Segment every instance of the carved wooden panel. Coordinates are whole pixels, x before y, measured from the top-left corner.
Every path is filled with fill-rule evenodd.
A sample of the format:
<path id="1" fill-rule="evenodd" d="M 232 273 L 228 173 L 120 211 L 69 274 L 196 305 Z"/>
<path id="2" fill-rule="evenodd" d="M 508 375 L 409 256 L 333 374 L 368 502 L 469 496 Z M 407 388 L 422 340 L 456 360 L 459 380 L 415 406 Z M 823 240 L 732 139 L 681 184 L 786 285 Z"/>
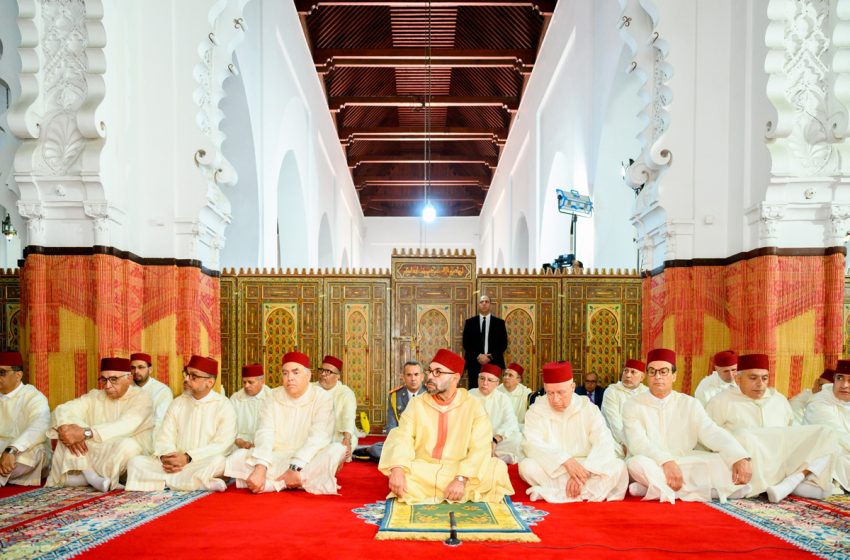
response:
<path id="1" fill-rule="evenodd" d="M 386 278 L 352 277 L 326 278 L 324 285 L 325 316 L 322 355 L 331 354 L 340 357 L 344 363 L 342 381 L 353 390 L 357 398 L 358 412 L 365 411 L 371 423 L 377 427 L 386 423 L 385 412 L 386 387 L 391 383 L 389 376 L 390 280 Z"/>
<path id="2" fill-rule="evenodd" d="M 241 364 L 237 364 L 237 346 L 238 334 L 236 317 L 237 313 L 236 297 L 237 285 L 237 278 L 233 276 L 222 275 L 220 282 L 221 352 L 221 382 L 228 396 L 241 388 Z"/>
<path id="3" fill-rule="evenodd" d="M 489 295 L 492 303 L 491 312 L 505 320 L 508 333 L 509 344 L 505 357 L 505 363 L 516 361 L 527 371 L 522 382 L 535 390 L 539 385 L 539 377 L 542 364 L 551 361 L 561 359 L 561 345 L 557 333 L 561 315 L 560 296 L 561 281 L 558 277 L 538 275 L 489 274 L 479 276 L 480 292 Z"/>

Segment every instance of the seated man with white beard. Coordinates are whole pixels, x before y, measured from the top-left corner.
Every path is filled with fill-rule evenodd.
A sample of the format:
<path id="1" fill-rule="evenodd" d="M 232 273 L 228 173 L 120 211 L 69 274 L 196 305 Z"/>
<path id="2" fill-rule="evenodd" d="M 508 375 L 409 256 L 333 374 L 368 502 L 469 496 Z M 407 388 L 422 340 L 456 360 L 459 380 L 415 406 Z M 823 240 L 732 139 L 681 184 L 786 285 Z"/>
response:
<path id="1" fill-rule="evenodd" d="M 213 390 L 218 373 L 218 362 L 211 358 L 193 355 L 184 370 L 184 392 L 173 400 L 166 413 L 155 441 L 153 455 L 139 456 L 130 461 L 126 489 L 130 491 L 162 491 L 165 487 L 178 491 L 206 490 L 222 492 L 226 490 L 226 483 L 220 478 L 223 473 L 225 456 L 236 438 L 236 415 L 230 401 L 219 392 Z"/>
<path id="2" fill-rule="evenodd" d="M 519 474 L 531 486 L 527 492 L 532 500 L 543 499 L 553 504 L 578 501 L 602 501 L 623 500 L 629 480 L 625 463 L 614 455 L 615 444 L 598 407 L 592 405 L 587 397 L 576 395 L 570 362 L 554 362 L 543 365 L 543 384 L 546 396 L 535 401 L 526 414 L 523 449 L 527 457 L 519 463 Z"/>
<path id="3" fill-rule="evenodd" d="M 254 448 L 237 450 L 228 459 L 224 474 L 237 479 L 237 487 L 250 489 L 252 493 L 275 492 L 286 489 L 302 489 L 312 494 L 337 494 L 338 488 L 336 474 L 346 455 L 346 448 L 340 443 L 334 441 L 336 421 L 332 393 L 310 383 L 309 356 L 299 352 L 289 352 L 283 357 L 282 386 L 272 390 L 271 395 L 261 407 Z"/>
<path id="4" fill-rule="evenodd" d="M 829 428 L 838 439 L 836 451 L 834 478 L 846 492 L 850 492 L 850 360 L 839 360 L 831 390 L 823 389 L 808 405 L 805 412 L 805 420 L 808 425 L 821 425 Z"/>
<path id="5" fill-rule="evenodd" d="M 49 437 L 58 440 L 46 486 L 92 486 L 104 493 L 119 485 L 119 477 L 127 470 L 130 459 L 150 451 L 152 430 L 154 426 L 153 405 L 149 394 L 133 385 L 130 360 L 123 358 L 102 358 L 98 383 L 104 389 L 95 389 L 78 398 L 58 406 L 54 412 Z"/>
<path id="6" fill-rule="evenodd" d="M 811 389 L 806 389 L 788 400 L 794 412 L 796 422 L 800 425 L 804 423 L 805 410 L 808 405 L 813 399 L 817 395 L 824 389 L 831 391 L 834 380 L 835 370 L 831 368 L 826 368 L 820 376 L 814 381 Z"/>
<path id="7" fill-rule="evenodd" d="M 522 458 L 521 450 L 522 438 L 513 408 L 507 396 L 496 390 L 500 380 L 501 370 L 496 364 L 488 363 L 481 366 L 478 381 L 478 387 L 469 391 L 470 396 L 477 398 L 484 408 L 490 420 L 493 431 L 493 455 L 509 464 L 513 464 Z"/>
<path id="8" fill-rule="evenodd" d="M 719 393 L 709 401 L 706 411 L 717 424 L 732 433 L 752 458 L 753 474 L 750 484 L 752 489 L 748 497 L 754 497 L 766 491 L 770 501 L 776 503 L 790 494 L 822 500 L 832 494 L 833 455 L 837 442 L 830 430 L 822 426 L 794 426 L 794 414 L 785 396 L 768 387 L 770 366 L 768 356 L 763 354 L 740 355 L 734 379 L 738 387 Z"/>
<path id="9" fill-rule="evenodd" d="M 750 490 L 749 482 L 752 475 L 749 455 L 733 436 L 715 424 L 708 416 L 699 401 L 687 395 L 672 390 L 676 379 L 675 352 L 664 348 L 650 351 L 647 358 L 647 373 L 649 380 L 649 392 L 629 399 L 623 407 L 623 422 L 625 427 L 626 443 L 631 457 L 627 462 L 630 477 L 636 481 L 629 486 L 630 493 L 651 500 L 674 503 L 677 498 L 684 501 L 708 501 L 715 497 L 722 501 L 746 496 Z M 698 444 L 714 452 L 697 449 Z"/>
<path id="10" fill-rule="evenodd" d="M 522 384 L 522 378 L 525 370 L 517 363 L 510 363 L 504 370 L 502 376 L 502 381 L 497 390 L 504 393 L 510 400 L 516 416 L 520 432 L 522 431 L 525 415 L 529 405 L 529 397 L 532 392 L 529 388 Z"/>
<path id="11" fill-rule="evenodd" d="M 733 378 L 738 366 L 738 356 L 733 350 L 726 350 L 715 354 L 713 358 L 714 370 L 712 374 L 702 379 L 698 385 L 694 393 L 694 397 L 704 406 L 710 401 L 712 397 L 727 389 L 735 387 Z"/>
<path id="12" fill-rule="evenodd" d="M 648 392 L 648 388 L 642 383 L 646 370 L 646 366 L 641 360 L 627 359 L 621 374 L 621 380 L 617 383 L 609 386 L 605 391 L 601 408 L 602 413 L 615 441 L 615 453 L 620 458 L 624 458 L 628 453 L 625 438 L 622 416 L 623 405 L 629 399 L 637 395 Z"/>

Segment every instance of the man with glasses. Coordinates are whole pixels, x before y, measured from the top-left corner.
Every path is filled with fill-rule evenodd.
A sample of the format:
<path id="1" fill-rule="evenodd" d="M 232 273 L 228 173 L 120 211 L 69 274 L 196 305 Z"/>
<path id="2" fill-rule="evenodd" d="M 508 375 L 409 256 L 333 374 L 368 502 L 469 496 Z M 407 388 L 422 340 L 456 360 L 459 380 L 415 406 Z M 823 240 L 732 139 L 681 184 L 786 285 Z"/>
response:
<path id="1" fill-rule="evenodd" d="M 165 487 L 178 491 L 192 491 L 196 490 L 225 491 L 226 483 L 220 478 L 224 471 L 225 457 L 236 438 L 236 415 L 232 405 L 228 399 L 213 389 L 218 373 L 218 362 L 211 358 L 193 355 L 184 370 L 184 393 L 173 400 L 166 413 L 154 444 L 153 456 L 139 456 L 130 461 L 128 471 L 127 490 L 144 491 L 162 491 Z"/>
<path id="2" fill-rule="evenodd" d="M 646 499 L 674 503 L 677 498 L 684 501 L 709 501 L 716 497 L 723 501 L 746 496 L 750 491 L 749 481 L 752 475 L 749 455 L 734 437 L 711 420 L 700 403 L 693 397 L 672 390 L 676 379 L 675 354 L 672 350 L 660 348 L 649 351 L 647 358 L 647 372 L 650 392 L 635 396 L 626 402 L 623 409 L 626 443 L 631 457 L 627 463 L 630 477 L 635 481 L 629 487 L 629 493 Z M 699 444 L 709 451 L 698 449 Z"/>
<path id="3" fill-rule="evenodd" d="M 46 486 L 92 486 L 104 493 L 119 486 L 119 477 L 126 471 L 128 463 L 132 458 L 150 451 L 153 426 L 153 406 L 149 395 L 132 384 L 130 359 L 113 357 L 101 359 L 98 381 L 101 389 L 94 389 L 78 398 L 58 406 L 54 411 L 48 437 L 58 440 Z"/>
<path id="4" fill-rule="evenodd" d="M 734 376 L 738 368 L 738 356 L 732 349 L 716 353 L 713 357 L 714 369 L 712 374 L 702 379 L 694 392 L 694 397 L 704 406 L 716 395 L 728 389 L 736 387 Z"/>
<path id="5" fill-rule="evenodd" d="M 587 396 L 591 403 L 600 408 L 603 401 L 605 389 L 598 386 L 598 378 L 596 374 L 591 372 L 584 375 L 583 386 L 576 389 L 575 393 L 582 396 Z"/>
<path id="6" fill-rule="evenodd" d="M 342 443 L 346 450 L 345 461 L 350 463 L 352 454 L 352 449 L 356 448 L 358 440 L 355 419 L 357 406 L 355 393 L 340 381 L 343 362 L 334 356 L 328 355 L 323 358 L 319 371 L 318 382 L 314 384 L 331 394 L 333 399 L 336 425 L 335 441 Z"/>
<path id="7" fill-rule="evenodd" d="M 615 456 L 613 439 L 599 410 L 586 399 L 574 397 L 575 386 L 571 364 L 565 361 L 544 364 L 542 375 L 546 397 L 538 399 L 526 415 L 523 448 L 527 457 L 519 464 L 520 475 L 530 486 L 527 492 L 532 500 L 543 499 L 553 504 L 579 501 L 610 501 L 624 499 L 628 480 L 625 463 Z"/>
<path id="8" fill-rule="evenodd" d="M 40 485 L 43 468 L 50 462 L 51 449 L 45 434 L 49 427 L 50 411 L 46 397 L 33 386 L 22 382 L 23 374 L 23 360 L 19 352 L 0 352 L 0 449 L 3 449 L 0 459 L 0 488 L 8 483 L 27 486 L 36 486 Z"/>
<path id="9" fill-rule="evenodd" d="M 510 401 L 505 394 L 497 390 L 502 370 L 494 364 L 484 364 L 479 374 L 478 387 L 469 391 L 470 395 L 479 400 L 486 411 L 492 427 L 493 434 L 493 455 L 508 464 L 516 464 L 522 457 L 521 445 L 522 441 L 522 436 Z"/>
<path id="10" fill-rule="evenodd" d="M 169 386 L 152 377 L 152 360 L 150 355 L 146 353 L 134 353 L 130 355 L 131 371 L 135 385 L 149 394 L 153 403 L 154 411 L 154 432 L 158 429 L 167 410 L 173 399 L 173 393 Z"/>
<path id="11" fill-rule="evenodd" d="M 623 407 L 626 401 L 635 396 L 650 391 L 642 382 L 646 371 L 646 366 L 641 360 L 627 359 L 622 371 L 620 381 L 608 387 L 605 392 L 601 407 L 601 411 L 616 443 L 615 450 L 618 458 L 624 458 L 628 453 L 625 437 L 622 415 Z"/>
<path id="12" fill-rule="evenodd" d="M 250 449 L 254 447 L 255 436 L 259 415 L 260 408 L 269 397 L 272 390 L 266 385 L 263 367 L 259 364 L 243 365 L 241 372 L 243 388 L 232 395 L 230 399 L 237 416 L 237 435 L 234 444 L 237 449 Z"/>
<path id="13" fill-rule="evenodd" d="M 462 357 L 446 349 L 440 349 L 430 364 L 425 383 L 427 394 L 413 399 L 400 419 L 399 427 L 390 432 L 385 443 L 378 470 L 389 477 L 390 495 L 407 504 L 475 501 L 498 502 L 513 492 L 505 463 L 491 455 L 492 427 L 483 406 L 465 390 L 457 388 L 465 365 Z"/>
<path id="14" fill-rule="evenodd" d="M 812 399 L 805 412 L 805 423 L 813 425 L 822 425 L 830 428 L 839 441 L 836 450 L 834 477 L 836 481 L 846 492 L 850 492 L 850 360 L 838 360 L 831 390 L 825 388 Z"/>
<path id="15" fill-rule="evenodd" d="M 770 502 L 775 503 L 792 494 L 806 498 L 825 499 L 832 494 L 833 456 L 837 442 L 830 430 L 823 426 L 795 426 L 794 413 L 786 397 L 769 386 L 769 357 L 764 354 L 740 355 L 734 379 L 738 389 L 725 391 L 713 397 L 706 406 L 706 412 L 721 427 L 731 432 L 753 459 L 753 475 L 749 485 L 753 487 L 748 497 L 755 497 L 765 491 Z"/>
<path id="16" fill-rule="evenodd" d="M 524 373 L 524 369 L 517 363 L 511 363 L 505 369 L 502 375 L 502 384 L 498 386 L 498 391 L 504 393 L 508 398 L 516 416 L 520 433 L 521 433 L 524 422 L 525 415 L 529 405 L 529 397 L 532 392 L 529 388 L 522 384 L 522 377 Z"/>
<path id="17" fill-rule="evenodd" d="M 330 393 L 310 383 L 311 374 L 309 357 L 303 353 L 292 351 L 283 356 L 282 375 L 282 386 L 272 390 L 271 395 L 262 406 L 253 449 L 236 450 L 228 459 L 225 474 L 236 479 L 237 488 L 247 488 L 254 493 L 273 492 L 302 489 L 311 494 L 338 494 L 336 474 L 344 459 L 346 451 L 342 444 L 334 441 L 335 427 L 334 404 Z"/>
<path id="18" fill-rule="evenodd" d="M 479 297 L 478 306 L 479 314 L 469 318 L 465 322 L 462 337 L 466 369 L 468 374 L 468 385 L 470 389 L 477 387 L 477 380 L 482 364 L 491 363 L 501 368 L 505 366 L 503 355 L 508 346 L 508 339 L 506 327 L 504 320 L 491 314 L 491 300 L 488 295 L 484 294 Z"/>

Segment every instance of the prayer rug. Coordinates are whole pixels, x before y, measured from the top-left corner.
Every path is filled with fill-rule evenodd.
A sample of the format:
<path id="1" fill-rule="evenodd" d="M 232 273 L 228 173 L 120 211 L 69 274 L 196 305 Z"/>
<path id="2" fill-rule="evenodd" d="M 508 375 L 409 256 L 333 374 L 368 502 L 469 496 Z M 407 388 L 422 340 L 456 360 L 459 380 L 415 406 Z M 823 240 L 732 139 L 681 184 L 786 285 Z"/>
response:
<path id="1" fill-rule="evenodd" d="M 541 542 L 533 532 L 526 517 L 534 523 L 541 521 L 546 512 L 519 504 L 515 506 L 508 496 L 500 502 L 495 504 L 481 502 L 426 504 L 409 505 L 398 502 L 394 497 L 385 501 L 383 516 L 375 539 L 380 540 L 411 540 L 442 541 L 449 537 L 449 513 L 454 512 L 456 522 L 458 539 L 472 541 Z M 355 511 L 361 517 L 361 512 Z"/>
<path id="2" fill-rule="evenodd" d="M 823 558 L 836 559 L 850 559 L 850 496 L 840 495 L 824 500 L 811 500 L 792 496 L 774 505 L 763 498 L 735 500 L 722 504 L 711 501 L 710 505 L 736 518 L 778 537 L 783 540 Z"/>
<path id="3" fill-rule="evenodd" d="M 0 556 L 5 560 L 40 557 L 69 558 L 207 495 L 205 491 L 187 492 L 135 492 L 115 491 L 104 494 L 85 488 L 46 488 L 0 500 L 3 522 L 0 532 Z M 16 513 L 19 517 L 8 517 Z M 23 500 L 21 506 L 15 503 Z M 33 512 L 26 511 L 28 506 Z"/>

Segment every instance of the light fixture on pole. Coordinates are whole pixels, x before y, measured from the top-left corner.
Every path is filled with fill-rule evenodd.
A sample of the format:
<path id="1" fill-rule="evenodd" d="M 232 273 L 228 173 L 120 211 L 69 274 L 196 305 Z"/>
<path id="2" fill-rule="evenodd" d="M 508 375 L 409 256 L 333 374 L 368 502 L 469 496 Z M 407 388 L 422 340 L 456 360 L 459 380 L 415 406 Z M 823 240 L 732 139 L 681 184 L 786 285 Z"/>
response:
<path id="1" fill-rule="evenodd" d="M 17 236 L 17 232 L 11 222 L 10 214 L 7 214 L 2 222 L 0 226 L 0 230 L 7 240 L 11 240 L 13 238 Z"/>
<path id="2" fill-rule="evenodd" d="M 431 177 L 431 81 L 432 77 L 431 72 L 431 56 L 432 22 L 431 1 L 429 0 L 427 4 L 427 36 L 426 59 L 426 90 L 424 104 L 425 111 L 424 120 L 425 135 L 424 142 L 423 172 L 424 184 L 424 206 L 422 212 L 422 218 L 425 223 L 432 223 L 436 218 L 436 210 L 428 198 L 428 189 Z"/>

